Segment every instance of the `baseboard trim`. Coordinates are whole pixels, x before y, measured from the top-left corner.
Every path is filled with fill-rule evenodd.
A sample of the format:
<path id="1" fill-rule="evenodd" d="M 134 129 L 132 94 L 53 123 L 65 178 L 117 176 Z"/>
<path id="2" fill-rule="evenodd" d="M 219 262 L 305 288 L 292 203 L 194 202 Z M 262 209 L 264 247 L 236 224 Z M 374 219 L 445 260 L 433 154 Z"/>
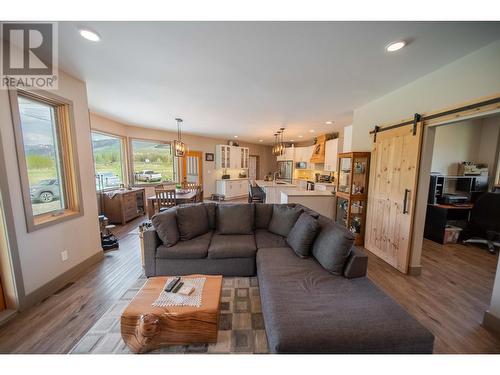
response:
<path id="1" fill-rule="evenodd" d="M 497 333 L 500 333 L 500 318 L 492 314 L 487 310 L 484 314 L 483 321 L 483 326 L 489 330 L 493 331 Z"/>
<path id="2" fill-rule="evenodd" d="M 421 275 L 422 269 L 422 267 L 420 266 L 409 266 L 408 271 L 408 275 L 413 276 L 417 276 Z"/>
<path id="3" fill-rule="evenodd" d="M 104 255 L 102 250 L 101 250 L 77 265 L 57 277 L 46 284 L 27 295 L 19 301 L 19 311 L 23 311 L 50 296 L 63 287 L 68 283 L 81 275 L 89 268 L 103 259 Z"/>

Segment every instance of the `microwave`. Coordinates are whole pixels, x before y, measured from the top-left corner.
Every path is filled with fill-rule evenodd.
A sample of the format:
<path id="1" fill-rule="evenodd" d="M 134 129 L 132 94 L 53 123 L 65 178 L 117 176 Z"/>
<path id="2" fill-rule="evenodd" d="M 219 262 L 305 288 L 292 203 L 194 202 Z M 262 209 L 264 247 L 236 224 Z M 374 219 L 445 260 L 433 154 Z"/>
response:
<path id="1" fill-rule="evenodd" d="M 296 162 L 295 164 L 295 168 L 298 169 L 307 169 L 307 162 Z"/>

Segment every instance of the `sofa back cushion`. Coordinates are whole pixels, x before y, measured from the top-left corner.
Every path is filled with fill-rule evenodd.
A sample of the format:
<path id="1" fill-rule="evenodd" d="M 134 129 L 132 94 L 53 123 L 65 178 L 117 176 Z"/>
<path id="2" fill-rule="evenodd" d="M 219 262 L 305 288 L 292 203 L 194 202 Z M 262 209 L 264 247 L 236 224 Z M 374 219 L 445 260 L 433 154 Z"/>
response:
<path id="1" fill-rule="evenodd" d="M 151 220 L 156 231 L 159 237 L 165 246 L 170 247 L 174 245 L 178 242 L 180 237 L 177 222 L 176 209 L 175 207 L 154 215 Z"/>
<path id="2" fill-rule="evenodd" d="M 204 203 L 206 210 L 207 210 L 208 220 L 209 229 L 212 230 L 216 228 L 216 216 L 217 204 L 215 203 Z"/>
<path id="3" fill-rule="evenodd" d="M 286 240 L 289 245 L 299 257 L 303 258 L 310 257 L 312 246 L 320 228 L 317 220 L 307 213 L 303 212 L 300 216 L 289 233 Z"/>
<path id="4" fill-rule="evenodd" d="M 269 223 L 268 230 L 272 233 L 287 237 L 290 231 L 294 225 L 298 218 L 302 212 L 300 208 L 279 204 L 275 204 L 273 207 L 273 211 L 271 219 Z"/>
<path id="5" fill-rule="evenodd" d="M 209 230 L 207 209 L 203 203 L 198 203 L 196 204 L 182 205 L 177 207 L 176 211 L 177 215 L 177 222 L 181 241 L 182 240 L 188 240 L 208 232 Z"/>
<path id="6" fill-rule="evenodd" d="M 343 269 L 354 242 L 354 236 L 350 231 L 328 219 L 324 220 L 318 220 L 321 226 L 321 228 L 312 248 L 312 254 L 321 265 L 329 272 L 336 275 L 342 275 Z"/>
<path id="7" fill-rule="evenodd" d="M 259 203 L 255 203 L 255 229 L 268 229 L 269 223 L 271 219 L 273 211 L 273 204 Z"/>
<path id="8" fill-rule="evenodd" d="M 233 234 L 253 234 L 254 224 L 254 204 L 219 204 L 217 208 L 217 229 L 220 234 L 225 234 L 229 235 Z"/>

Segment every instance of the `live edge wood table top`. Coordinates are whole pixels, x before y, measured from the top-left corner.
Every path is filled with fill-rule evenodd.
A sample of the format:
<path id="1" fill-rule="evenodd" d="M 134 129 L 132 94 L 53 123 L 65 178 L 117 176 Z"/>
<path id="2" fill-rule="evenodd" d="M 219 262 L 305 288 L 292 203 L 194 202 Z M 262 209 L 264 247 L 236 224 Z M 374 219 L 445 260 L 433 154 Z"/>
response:
<path id="1" fill-rule="evenodd" d="M 202 294 L 202 303 L 200 307 L 184 306 L 160 307 L 153 307 L 152 303 L 157 299 L 163 289 L 168 277 L 150 277 L 121 315 L 121 330 L 122 338 L 131 350 L 136 353 L 144 353 L 168 345 L 180 345 L 196 343 L 211 343 L 217 341 L 218 322 L 220 307 L 220 300 L 222 284 L 222 276 L 192 275 L 188 276 L 182 276 L 182 280 L 197 277 L 206 277 Z"/>

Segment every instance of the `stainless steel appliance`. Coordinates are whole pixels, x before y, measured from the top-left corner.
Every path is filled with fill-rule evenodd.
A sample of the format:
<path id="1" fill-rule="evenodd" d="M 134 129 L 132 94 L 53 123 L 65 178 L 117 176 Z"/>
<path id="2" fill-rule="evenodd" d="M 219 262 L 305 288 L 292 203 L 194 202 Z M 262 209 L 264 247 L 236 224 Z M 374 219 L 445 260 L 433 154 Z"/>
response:
<path id="1" fill-rule="evenodd" d="M 292 183 L 293 175 L 293 162 L 291 161 L 279 161 L 278 163 L 279 179 L 287 182 Z"/>
<path id="2" fill-rule="evenodd" d="M 295 164 L 295 168 L 298 169 L 307 169 L 307 162 L 296 162 Z"/>
<path id="3" fill-rule="evenodd" d="M 315 182 L 311 181 L 307 181 L 307 185 L 306 190 L 309 190 L 314 191 L 315 189 Z"/>

